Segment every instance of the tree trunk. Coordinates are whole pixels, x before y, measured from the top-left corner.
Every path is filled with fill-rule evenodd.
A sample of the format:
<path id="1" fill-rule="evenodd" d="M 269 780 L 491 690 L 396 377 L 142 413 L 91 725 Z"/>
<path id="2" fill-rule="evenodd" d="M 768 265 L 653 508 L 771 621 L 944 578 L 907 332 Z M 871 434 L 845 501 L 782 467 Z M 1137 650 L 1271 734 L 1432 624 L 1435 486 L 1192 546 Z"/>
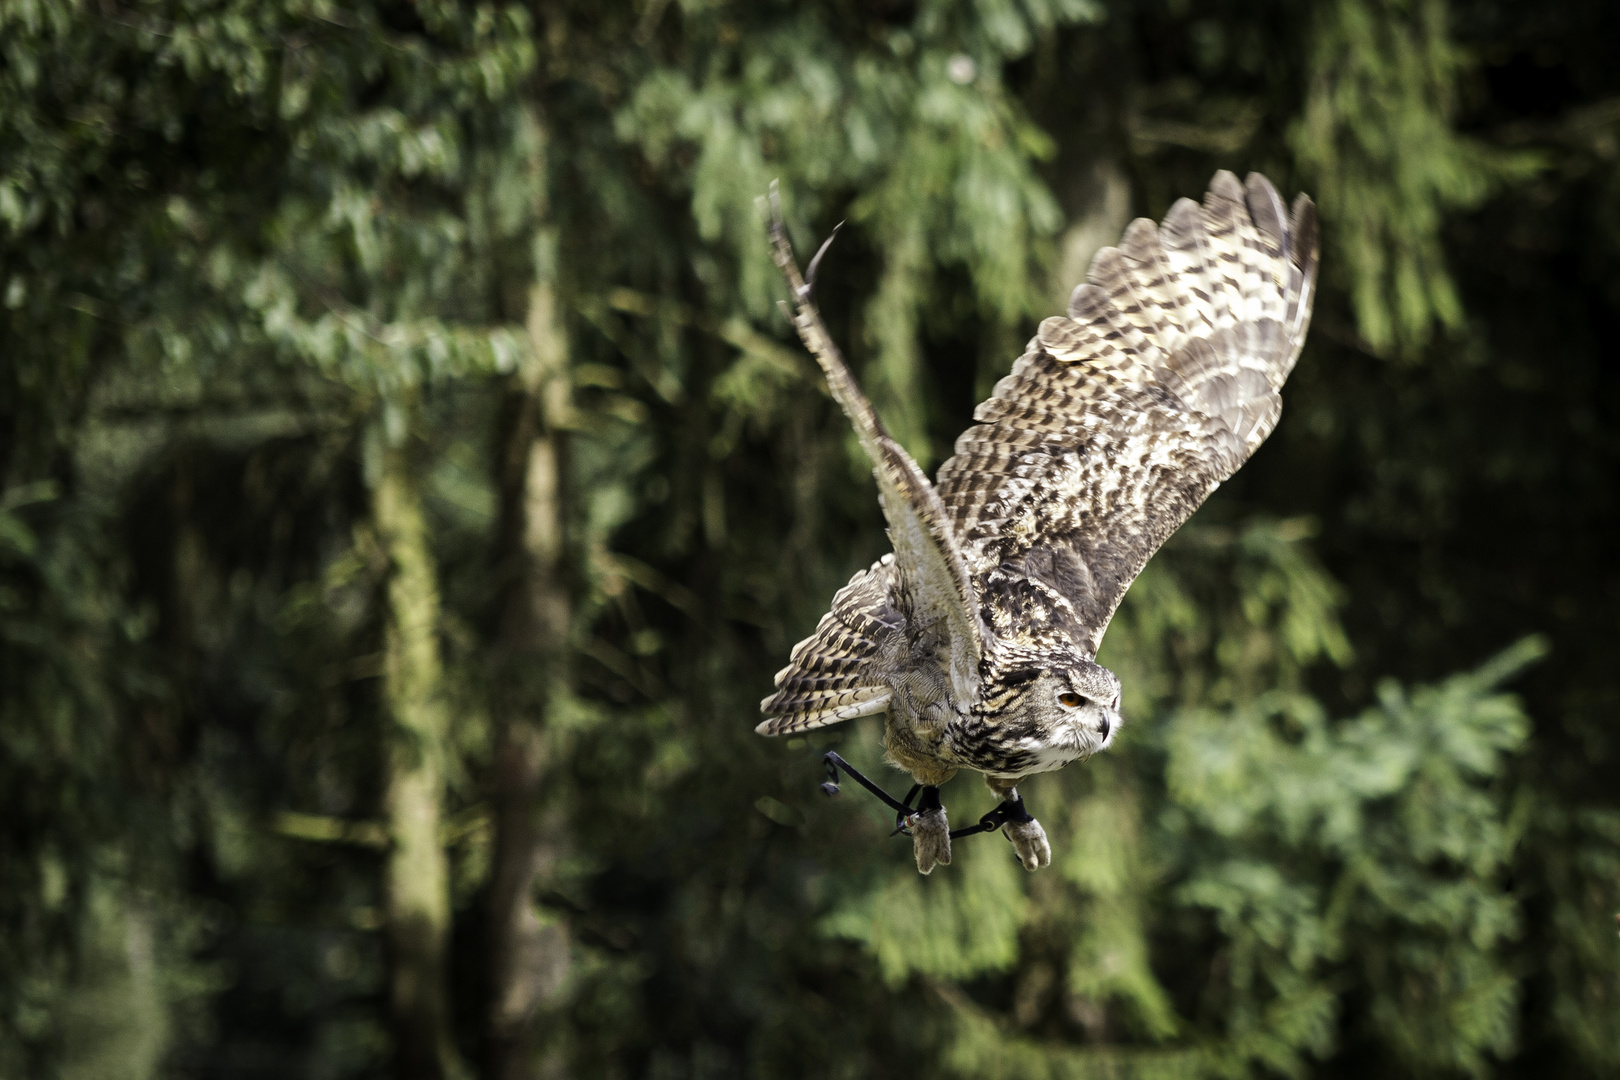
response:
<path id="1" fill-rule="evenodd" d="M 385 706 L 391 723 L 386 762 L 385 818 L 391 845 L 386 867 L 386 926 L 392 952 L 391 995 L 398 1075 L 404 1080 L 445 1080 L 465 1074 L 456 1054 L 446 993 L 447 949 L 451 917 L 448 862 L 440 840 L 447 717 L 438 636 L 440 600 L 419 496 L 405 449 L 385 449 L 373 497 L 374 519 L 392 567 L 387 588 L 384 687 Z"/>
<path id="2" fill-rule="evenodd" d="M 568 943 L 562 925 L 542 919 L 534 901 L 536 883 L 561 850 L 560 819 L 546 820 L 543 787 L 546 743 L 543 719 L 566 691 L 564 655 L 572 605 L 563 572 L 562 433 L 569 404 L 565 337 L 557 315 L 553 283 L 543 277 L 531 293 L 527 320 L 532 354 L 515 382 L 502 482 L 504 520 L 512 582 L 500 619 L 498 725 L 494 783 L 496 837 L 491 898 L 491 971 L 493 980 L 490 1025 L 491 1074 L 498 1080 L 527 1080 L 540 1072 L 532 1033 L 537 1009 L 558 989 L 567 973 Z"/>

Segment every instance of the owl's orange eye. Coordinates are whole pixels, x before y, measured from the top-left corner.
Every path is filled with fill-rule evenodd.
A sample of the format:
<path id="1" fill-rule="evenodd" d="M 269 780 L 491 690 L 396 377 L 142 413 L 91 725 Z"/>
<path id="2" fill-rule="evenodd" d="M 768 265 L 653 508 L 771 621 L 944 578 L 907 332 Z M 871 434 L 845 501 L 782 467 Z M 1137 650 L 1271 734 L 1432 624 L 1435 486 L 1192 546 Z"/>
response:
<path id="1" fill-rule="evenodd" d="M 1070 708 L 1078 707 L 1082 701 L 1081 695 L 1071 692 L 1065 692 L 1058 695 L 1058 700 L 1061 705 Z"/>

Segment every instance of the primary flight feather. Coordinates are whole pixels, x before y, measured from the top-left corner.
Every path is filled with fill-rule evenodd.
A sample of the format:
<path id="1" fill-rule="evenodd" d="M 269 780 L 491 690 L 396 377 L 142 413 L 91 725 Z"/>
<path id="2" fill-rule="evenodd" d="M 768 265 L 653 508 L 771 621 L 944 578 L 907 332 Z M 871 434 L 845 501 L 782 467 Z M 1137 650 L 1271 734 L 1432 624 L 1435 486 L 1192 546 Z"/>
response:
<path id="1" fill-rule="evenodd" d="M 1281 414 L 1280 390 L 1299 355 L 1310 322 L 1317 264 L 1315 205 L 1303 194 L 1287 209 L 1266 177 L 1216 173 L 1202 204 L 1180 199 L 1160 225 L 1140 218 L 1128 226 L 1118 247 L 1100 250 L 1063 315 L 1046 320 L 931 482 L 883 426 L 825 330 L 775 214 L 774 253 L 794 293 L 794 322 L 871 458 L 894 550 L 840 589 L 813 635 L 797 645 L 762 706 L 761 734 L 781 736 L 885 711 L 887 757 L 925 787 L 922 809 L 908 819 L 920 871 L 950 862 L 949 826 L 934 789 L 963 767 L 981 771 L 1012 815 L 1004 830 L 1029 870 L 1051 861 L 1044 829 L 1024 811 L 1015 787 L 1024 776 L 1057 769 L 1107 747 L 1120 724 L 1118 678 L 1094 662 L 1103 634 L 1125 591 L 1155 551 L 1270 434 Z"/>

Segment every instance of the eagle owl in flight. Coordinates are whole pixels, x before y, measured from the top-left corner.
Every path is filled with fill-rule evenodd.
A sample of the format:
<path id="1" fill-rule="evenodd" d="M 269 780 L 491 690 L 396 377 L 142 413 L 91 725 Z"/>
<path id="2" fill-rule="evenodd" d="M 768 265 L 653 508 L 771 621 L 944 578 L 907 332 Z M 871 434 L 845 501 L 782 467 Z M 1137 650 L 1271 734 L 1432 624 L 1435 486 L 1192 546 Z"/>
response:
<path id="1" fill-rule="evenodd" d="M 1318 254 L 1315 205 L 1301 194 L 1288 210 L 1267 178 L 1217 172 L 1201 204 L 1182 198 L 1158 227 L 1148 218 L 1132 221 L 1118 246 L 1100 250 L 1063 316 L 1047 319 L 931 481 L 892 437 L 855 381 L 819 317 L 775 211 L 772 228 L 775 257 L 794 293 L 794 322 L 872 461 L 893 551 L 849 580 L 811 636 L 797 645 L 762 706 L 762 735 L 792 734 L 886 711 L 886 758 L 912 775 L 922 796 L 905 817 L 921 873 L 950 862 L 950 828 L 936 789 L 962 768 L 979 770 L 1002 801 L 998 818 L 1026 869 L 1050 863 L 1050 843 L 1015 790 L 1025 776 L 1055 770 L 1107 748 L 1120 728 L 1120 682 L 1094 659 L 1110 618 L 1148 559 L 1215 489 L 1250 457 L 1279 421 L 1281 388 L 1300 354 L 1311 316 Z"/>

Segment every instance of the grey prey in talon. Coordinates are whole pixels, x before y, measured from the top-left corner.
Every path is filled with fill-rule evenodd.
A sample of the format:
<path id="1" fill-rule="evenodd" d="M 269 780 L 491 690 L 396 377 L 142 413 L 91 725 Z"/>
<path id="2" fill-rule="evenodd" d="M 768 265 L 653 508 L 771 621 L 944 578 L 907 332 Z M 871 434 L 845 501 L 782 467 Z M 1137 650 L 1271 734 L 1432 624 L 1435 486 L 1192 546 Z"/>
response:
<path id="1" fill-rule="evenodd" d="M 1281 415 L 1280 389 L 1297 361 L 1311 317 L 1318 253 L 1315 205 L 1302 194 L 1287 208 L 1266 177 L 1216 172 L 1201 205 L 1182 198 L 1159 225 L 1142 218 L 1130 223 L 1118 247 L 1100 250 L 1062 315 L 1047 319 L 931 481 L 886 430 L 829 336 L 810 295 L 820 251 L 801 278 L 772 188 L 771 231 L 775 257 L 793 292 L 793 321 L 872 461 L 893 551 L 849 580 L 811 636 L 797 645 L 761 707 L 763 735 L 795 734 L 886 711 L 886 760 L 911 774 L 917 786 L 901 802 L 829 753 L 829 773 L 842 768 L 896 810 L 900 828 L 912 835 L 919 872 L 951 862 L 951 838 L 1000 828 L 1030 871 L 1050 863 L 1050 844 L 1018 794 L 1019 781 L 1106 750 L 1121 728 L 1120 681 L 1094 658 L 1120 598 L 1156 550 L 1268 437 Z M 962 768 L 980 771 L 1002 803 L 977 824 L 952 833 L 937 789 Z"/>

